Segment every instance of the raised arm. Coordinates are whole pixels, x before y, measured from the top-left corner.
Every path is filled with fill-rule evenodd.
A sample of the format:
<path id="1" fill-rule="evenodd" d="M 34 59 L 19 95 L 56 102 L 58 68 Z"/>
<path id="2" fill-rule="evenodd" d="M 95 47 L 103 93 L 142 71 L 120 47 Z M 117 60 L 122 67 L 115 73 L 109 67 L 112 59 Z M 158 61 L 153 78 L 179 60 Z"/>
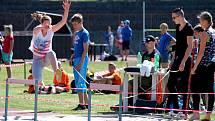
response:
<path id="1" fill-rule="evenodd" d="M 67 0 L 64 0 L 63 5 L 62 5 L 64 9 L 64 14 L 61 21 L 56 24 L 52 26 L 52 31 L 55 32 L 57 31 L 66 24 L 68 16 L 71 3 Z"/>

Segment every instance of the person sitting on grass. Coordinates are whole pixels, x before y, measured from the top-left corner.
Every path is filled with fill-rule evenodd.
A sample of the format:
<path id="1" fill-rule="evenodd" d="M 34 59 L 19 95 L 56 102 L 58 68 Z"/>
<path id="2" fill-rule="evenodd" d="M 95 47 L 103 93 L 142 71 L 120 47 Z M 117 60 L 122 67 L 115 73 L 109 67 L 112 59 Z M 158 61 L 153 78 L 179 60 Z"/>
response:
<path id="1" fill-rule="evenodd" d="M 108 73 L 102 75 L 96 76 L 95 77 L 93 82 L 95 83 L 104 84 L 116 85 L 120 85 L 122 84 L 122 80 L 119 73 L 116 69 L 116 65 L 113 63 L 109 63 L 108 68 Z"/>
<path id="2" fill-rule="evenodd" d="M 31 94 L 35 93 L 35 89 L 34 85 L 29 85 L 28 88 L 28 90 L 24 90 L 24 93 L 28 93 Z M 30 75 L 28 76 L 28 80 L 31 81 L 33 81 L 32 68 L 32 66 L 29 71 Z M 42 80 L 39 84 L 39 89 L 41 93 L 41 89 L 46 86 L 45 85 Z"/>

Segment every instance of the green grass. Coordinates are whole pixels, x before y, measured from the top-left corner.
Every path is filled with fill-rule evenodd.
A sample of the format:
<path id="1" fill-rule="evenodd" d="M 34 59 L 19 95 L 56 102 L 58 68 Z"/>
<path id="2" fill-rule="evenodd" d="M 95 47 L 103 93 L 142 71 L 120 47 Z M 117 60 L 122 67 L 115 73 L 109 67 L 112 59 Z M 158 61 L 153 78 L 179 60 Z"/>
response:
<path id="1" fill-rule="evenodd" d="M 71 114 L 87 115 L 87 110 L 85 111 L 74 111 L 70 110 L 73 109 L 78 103 L 78 98 L 76 94 L 65 93 L 63 94 L 39 95 L 39 100 L 38 107 L 39 111 L 44 112 L 50 111 L 58 113 Z M 26 110 L 33 110 L 34 106 L 33 108 L 34 102 L 33 104 L 34 95 L 32 94 L 24 94 L 23 91 L 29 87 L 22 85 L 10 85 L 9 89 L 9 95 L 12 96 L 16 96 L 9 99 L 9 108 L 23 109 Z M 108 95 L 104 95 L 94 94 L 92 99 L 92 103 L 95 104 L 113 105 L 118 104 L 119 95 L 112 94 Z M 108 63 L 110 62 L 90 62 L 89 65 L 89 69 L 93 72 L 101 71 L 107 69 Z M 0 72 L 0 97 L 5 96 L 5 86 L 6 72 L 5 68 L 2 68 Z M 23 66 L 21 67 L 14 67 L 13 70 L 13 77 L 17 79 L 23 79 L 24 77 L 24 70 Z M 43 79 L 46 85 L 48 85 L 52 84 L 53 74 L 53 73 L 48 71 L 44 69 L 43 72 Z M 93 114 L 97 114 L 109 112 L 113 112 L 109 109 L 108 105 L 107 107 L 93 106 L 92 111 Z M 64 70 L 69 73 L 72 73 L 72 70 L 68 63 L 62 63 L 63 65 Z M 115 62 L 118 68 L 126 66 L 125 62 Z M 0 99 L 0 108 L 4 108 L 4 99 Z M 213 114 L 211 119 L 215 120 L 215 114 Z M 129 65 L 134 65 L 134 62 L 129 62 Z M 27 65 L 27 70 L 29 70 L 30 66 L 31 65 Z M 71 80 L 73 80 L 72 77 Z"/>
<path id="2" fill-rule="evenodd" d="M 87 114 L 87 111 L 81 112 L 71 111 L 78 103 L 78 98 L 76 94 L 65 93 L 63 94 L 39 95 L 39 100 L 38 107 L 39 111 L 50 111 L 59 113 L 74 114 Z M 22 85 L 10 85 L 9 88 L 9 95 L 13 97 L 9 100 L 9 107 L 12 108 L 22 109 L 29 110 L 33 110 L 33 103 L 34 95 L 32 94 L 24 94 L 23 91 L 29 87 Z M 119 95 L 112 94 L 108 95 L 104 95 L 94 94 L 92 99 L 92 103 L 95 104 L 100 104 L 111 105 L 118 104 Z M 93 72 L 101 71 L 107 69 L 108 63 L 109 62 L 90 62 L 89 65 L 89 69 Z M 6 77 L 6 71 L 3 67 L 0 72 L 0 97 L 4 96 L 5 94 L 5 84 L 4 84 Z M 13 78 L 20 79 L 24 79 L 24 67 L 13 67 Z M 48 85 L 52 84 L 53 74 L 53 73 L 48 71 L 44 69 L 43 72 L 43 79 L 45 84 Z M 97 107 L 97 106 L 92 108 L 92 113 L 112 112 L 111 111 L 108 107 Z M 72 68 L 67 64 L 69 63 L 63 63 L 63 67 L 66 72 L 71 73 L 72 73 Z M 125 66 L 125 62 L 115 62 L 116 64 L 119 68 Z M 0 108 L 4 108 L 4 100 L 0 98 Z M 27 65 L 27 70 L 29 70 L 30 66 L 31 65 Z M 73 78 L 70 79 L 73 80 Z"/>

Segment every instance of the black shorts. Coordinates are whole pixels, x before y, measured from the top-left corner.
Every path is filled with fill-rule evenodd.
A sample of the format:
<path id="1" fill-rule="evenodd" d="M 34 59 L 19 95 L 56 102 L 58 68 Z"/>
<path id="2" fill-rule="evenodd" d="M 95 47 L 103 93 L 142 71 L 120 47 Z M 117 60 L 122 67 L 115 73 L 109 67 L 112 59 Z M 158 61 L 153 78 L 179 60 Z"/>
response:
<path id="1" fill-rule="evenodd" d="M 122 50 L 129 50 L 130 49 L 129 45 L 130 47 L 130 41 L 123 41 L 122 46 Z"/>

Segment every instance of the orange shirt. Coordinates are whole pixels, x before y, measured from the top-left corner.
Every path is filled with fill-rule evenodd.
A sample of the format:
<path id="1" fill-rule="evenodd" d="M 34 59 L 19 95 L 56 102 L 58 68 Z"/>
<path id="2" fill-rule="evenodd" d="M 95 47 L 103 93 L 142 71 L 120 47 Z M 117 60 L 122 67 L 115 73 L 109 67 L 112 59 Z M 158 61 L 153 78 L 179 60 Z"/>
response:
<path id="1" fill-rule="evenodd" d="M 115 85 L 121 85 L 122 84 L 122 80 L 118 71 L 115 71 L 115 72 L 111 74 L 112 73 L 108 73 L 102 76 L 104 77 L 108 76 L 112 76 L 115 78 L 112 80 L 112 84 Z"/>
<path id="2" fill-rule="evenodd" d="M 34 93 L 35 92 L 34 85 L 29 85 L 28 89 L 28 93 Z M 32 74 L 28 76 L 28 80 L 33 80 L 33 78 Z"/>
<path id="3" fill-rule="evenodd" d="M 66 91 L 69 92 L 70 88 L 70 82 L 69 84 L 70 80 L 69 82 L 69 77 L 67 73 L 64 71 L 62 71 L 62 76 L 61 80 L 58 80 L 57 81 L 56 76 L 55 74 L 54 78 L 53 82 L 55 86 L 66 87 Z"/>

